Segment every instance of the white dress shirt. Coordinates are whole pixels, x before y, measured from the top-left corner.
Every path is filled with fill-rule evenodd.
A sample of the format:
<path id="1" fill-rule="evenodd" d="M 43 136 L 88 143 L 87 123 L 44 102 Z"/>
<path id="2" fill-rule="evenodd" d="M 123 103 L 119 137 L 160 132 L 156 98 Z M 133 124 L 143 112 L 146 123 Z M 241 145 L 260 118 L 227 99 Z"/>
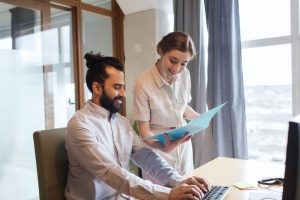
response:
<path id="1" fill-rule="evenodd" d="M 68 154 L 69 164 L 69 168 L 67 185 L 65 191 L 66 198 L 72 200 L 98 200 L 123 199 L 127 195 L 140 199 L 169 199 L 170 188 L 154 184 L 149 181 L 144 180 L 133 174 L 128 171 L 129 162 L 130 158 L 141 168 L 168 185 L 174 186 L 184 179 L 164 160 L 159 156 L 148 148 L 145 148 L 145 144 L 136 136 L 132 129 L 128 119 L 116 113 L 109 121 L 109 111 L 89 101 L 84 108 L 76 112 L 68 124 L 66 138 L 66 149 Z"/>

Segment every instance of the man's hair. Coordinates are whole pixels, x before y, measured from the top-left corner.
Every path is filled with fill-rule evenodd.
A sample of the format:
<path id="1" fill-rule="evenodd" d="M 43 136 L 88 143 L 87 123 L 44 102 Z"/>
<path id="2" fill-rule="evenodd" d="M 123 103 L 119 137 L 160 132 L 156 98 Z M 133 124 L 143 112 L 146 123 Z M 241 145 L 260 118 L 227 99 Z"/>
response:
<path id="1" fill-rule="evenodd" d="M 183 32 L 171 32 L 162 38 L 160 42 L 158 43 L 157 47 L 157 51 L 159 54 L 159 49 L 162 53 L 166 54 L 164 53 L 174 50 L 178 50 L 182 52 L 188 52 L 191 54 L 191 58 L 193 58 L 196 54 L 196 52 L 193 40 L 192 39 L 189 35 Z"/>
<path id="2" fill-rule="evenodd" d="M 124 71 L 123 64 L 116 58 L 102 55 L 100 52 L 96 54 L 93 54 L 93 52 L 89 52 L 91 53 L 86 53 L 84 57 L 86 60 L 86 65 L 88 69 L 86 75 L 86 83 L 88 88 L 92 93 L 92 86 L 93 82 L 97 82 L 102 85 L 104 82 L 109 76 L 106 71 L 107 66 L 108 67 L 112 67 L 118 70 L 123 72 Z"/>

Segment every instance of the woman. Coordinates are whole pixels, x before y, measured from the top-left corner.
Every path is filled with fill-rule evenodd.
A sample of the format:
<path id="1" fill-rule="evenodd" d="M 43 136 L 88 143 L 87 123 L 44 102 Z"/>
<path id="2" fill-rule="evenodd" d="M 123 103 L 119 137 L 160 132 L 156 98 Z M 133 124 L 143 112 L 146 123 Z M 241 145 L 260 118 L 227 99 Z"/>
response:
<path id="1" fill-rule="evenodd" d="M 186 125 L 186 119 L 190 120 L 199 116 L 188 104 L 191 100 L 190 90 L 191 92 L 190 74 L 186 67 L 189 62 L 196 54 L 193 41 L 189 35 L 181 32 L 172 32 L 162 38 L 157 47 L 157 52 L 160 57 L 154 66 L 150 67 L 139 76 L 135 84 L 134 91 L 134 100 L 133 119 L 138 122 L 140 136 L 143 138 L 167 131 L 178 127 Z M 165 145 L 159 144 L 159 142 L 152 140 L 145 140 L 149 145 L 154 146 L 161 145 L 161 151 L 156 151 L 171 165 L 182 175 L 194 169 L 193 166 L 193 158 L 192 145 L 190 140 L 191 136 L 186 136 L 178 140 L 174 141 L 165 140 L 167 141 Z M 145 178 L 158 183 L 147 174 L 143 173 Z"/>

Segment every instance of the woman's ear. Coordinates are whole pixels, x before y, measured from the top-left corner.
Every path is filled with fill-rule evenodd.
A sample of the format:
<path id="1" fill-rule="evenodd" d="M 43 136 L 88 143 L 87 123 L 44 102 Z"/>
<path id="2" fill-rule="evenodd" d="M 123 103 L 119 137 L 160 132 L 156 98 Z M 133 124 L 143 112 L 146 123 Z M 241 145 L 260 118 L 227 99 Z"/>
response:
<path id="1" fill-rule="evenodd" d="M 102 89 L 103 91 L 102 85 L 98 84 L 100 83 L 95 82 L 94 81 L 92 85 L 93 93 L 94 93 L 100 96 L 102 95 Z"/>
<path id="2" fill-rule="evenodd" d="M 161 48 L 157 48 L 157 52 L 160 57 L 162 57 L 162 53 L 163 55 Z"/>

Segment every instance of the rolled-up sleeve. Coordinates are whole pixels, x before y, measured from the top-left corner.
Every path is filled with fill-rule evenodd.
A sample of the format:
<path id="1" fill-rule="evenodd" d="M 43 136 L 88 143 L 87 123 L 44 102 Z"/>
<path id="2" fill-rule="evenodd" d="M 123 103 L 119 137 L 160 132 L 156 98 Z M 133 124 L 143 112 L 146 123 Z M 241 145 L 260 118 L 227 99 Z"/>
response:
<path id="1" fill-rule="evenodd" d="M 185 73 L 187 74 L 186 77 L 186 83 L 185 83 L 187 86 L 187 103 L 190 103 L 192 99 L 191 92 L 191 81 L 189 69 L 188 71 L 186 68 Z"/>
<path id="2" fill-rule="evenodd" d="M 150 114 L 149 99 L 144 88 L 143 89 L 143 84 L 141 84 L 141 80 L 138 80 L 135 84 L 133 92 L 133 118 L 134 120 L 143 121 L 149 121 L 150 119 Z"/>

